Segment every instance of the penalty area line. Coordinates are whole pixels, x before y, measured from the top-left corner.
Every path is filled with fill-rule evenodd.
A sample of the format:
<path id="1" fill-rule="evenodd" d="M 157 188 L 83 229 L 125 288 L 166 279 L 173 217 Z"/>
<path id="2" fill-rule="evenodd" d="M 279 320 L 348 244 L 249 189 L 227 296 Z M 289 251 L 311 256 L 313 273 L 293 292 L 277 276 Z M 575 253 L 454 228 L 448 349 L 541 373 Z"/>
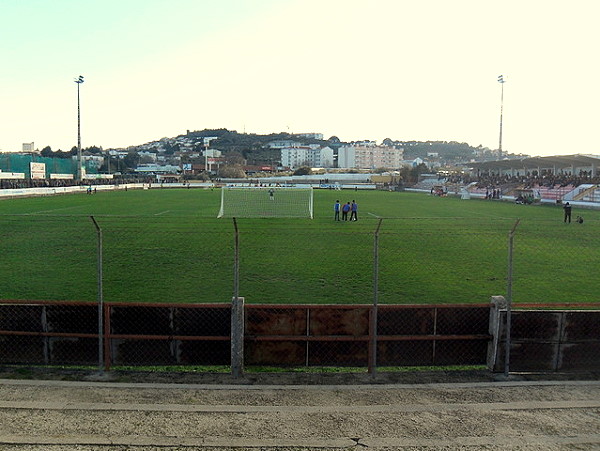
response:
<path id="1" fill-rule="evenodd" d="M 156 213 L 155 216 L 162 215 L 170 212 L 170 210 L 165 210 L 167 211 L 163 211 L 159 213 Z"/>
<path id="2" fill-rule="evenodd" d="M 381 217 L 370 212 L 368 212 L 368 215 L 370 215 L 376 218 L 381 219 Z"/>
<path id="3" fill-rule="evenodd" d="M 76 209 L 81 207 L 80 205 L 76 205 L 74 206 L 66 207 L 53 209 L 47 210 L 37 211 L 25 214 L 28 215 L 37 215 L 47 213 L 52 213 L 60 211 Z"/>

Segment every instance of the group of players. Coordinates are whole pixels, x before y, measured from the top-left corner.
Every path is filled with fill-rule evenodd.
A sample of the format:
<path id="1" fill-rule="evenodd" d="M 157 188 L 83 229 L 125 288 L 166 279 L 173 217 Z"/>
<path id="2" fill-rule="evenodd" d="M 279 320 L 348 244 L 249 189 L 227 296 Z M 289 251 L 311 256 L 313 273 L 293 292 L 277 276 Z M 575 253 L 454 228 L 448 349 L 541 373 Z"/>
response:
<path id="1" fill-rule="evenodd" d="M 358 221 L 357 214 L 358 206 L 355 200 L 352 200 L 352 202 L 348 202 L 342 206 L 339 200 L 336 200 L 334 207 L 334 221 Z M 340 220 L 340 210 L 342 214 Z M 350 217 L 348 219 L 348 213 L 350 213 Z"/>

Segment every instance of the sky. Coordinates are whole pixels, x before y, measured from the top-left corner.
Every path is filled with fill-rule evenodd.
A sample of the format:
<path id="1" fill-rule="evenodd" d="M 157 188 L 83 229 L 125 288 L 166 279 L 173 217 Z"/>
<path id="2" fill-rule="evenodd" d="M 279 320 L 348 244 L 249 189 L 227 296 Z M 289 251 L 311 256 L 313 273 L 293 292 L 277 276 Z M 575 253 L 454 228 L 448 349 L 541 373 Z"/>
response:
<path id="1" fill-rule="evenodd" d="M 327 138 L 334 135 L 343 140 L 457 141 L 493 149 L 499 148 L 500 112 L 503 104 L 503 150 L 516 154 L 539 155 L 600 154 L 596 131 L 600 117 L 600 60 L 598 56 L 600 4 L 597 0 L 359 0 L 0 0 L 0 151 L 19 151 L 24 143 L 35 142 L 35 147 L 68 150 L 77 144 L 77 75 L 86 77 L 80 88 L 82 146 L 127 147 L 207 128 L 223 128 L 249 133 L 322 133 Z M 503 74 L 504 86 L 496 80 Z"/>

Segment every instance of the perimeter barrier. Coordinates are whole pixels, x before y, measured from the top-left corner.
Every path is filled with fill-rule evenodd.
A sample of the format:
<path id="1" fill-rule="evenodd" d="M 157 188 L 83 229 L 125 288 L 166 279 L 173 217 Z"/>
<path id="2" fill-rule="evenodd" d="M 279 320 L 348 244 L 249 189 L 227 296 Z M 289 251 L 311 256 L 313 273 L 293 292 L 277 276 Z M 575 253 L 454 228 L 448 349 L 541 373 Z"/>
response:
<path id="1" fill-rule="evenodd" d="M 247 220 L 228 221 L 184 216 L 174 221 L 172 217 L 48 216 L 42 212 L 38 215 L 0 215 L 0 300 L 0 364 L 89 365 L 105 368 L 133 366 L 232 367 L 272 366 L 293 367 L 346 366 L 374 371 L 403 366 L 486 365 L 495 371 L 595 369 L 598 365 L 600 331 L 598 312 L 577 312 L 597 306 L 600 280 L 590 275 L 598 265 L 600 242 L 594 223 L 557 223 L 555 228 L 515 219 L 419 218 L 402 219 L 363 217 L 358 221 L 345 221 Z M 487 302 L 491 295 L 502 295 L 507 304 L 499 309 Z M 556 311 L 544 312 L 539 307 L 530 314 L 524 308 L 535 302 Z M 231 297 L 245 304 L 232 316 Z"/>
<path id="2" fill-rule="evenodd" d="M 58 365 L 97 365 L 104 369 L 126 366 L 231 366 L 231 307 L 227 304 L 104 304 L 103 313 L 104 330 L 98 331 L 98 311 L 94 303 L 65 303 L 49 301 L 31 301 L 5 300 L 0 303 L 0 364 Z M 244 364 L 249 366 L 298 367 L 367 367 L 370 353 L 369 343 L 375 333 L 370 327 L 373 308 L 367 305 L 246 305 L 244 313 Z M 487 335 L 489 305 L 477 305 L 400 306 L 390 305 L 380 307 L 377 347 L 380 366 L 486 365 Z"/>

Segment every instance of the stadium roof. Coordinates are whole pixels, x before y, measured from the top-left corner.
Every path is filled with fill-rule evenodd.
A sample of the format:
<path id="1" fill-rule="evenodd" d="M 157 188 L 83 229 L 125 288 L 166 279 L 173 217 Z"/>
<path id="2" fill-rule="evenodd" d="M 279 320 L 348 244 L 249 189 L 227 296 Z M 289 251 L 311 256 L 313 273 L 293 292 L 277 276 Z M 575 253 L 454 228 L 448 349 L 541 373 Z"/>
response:
<path id="1" fill-rule="evenodd" d="M 600 168 L 600 156 L 594 155 L 577 154 L 573 155 L 538 157 L 529 157 L 518 159 L 509 159 L 492 161 L 467 163 L 467 166 L 473 169 L 487 170 L 526 169 L 548 168 L 557 169 L 569 168 L 592 167 Z"/>

